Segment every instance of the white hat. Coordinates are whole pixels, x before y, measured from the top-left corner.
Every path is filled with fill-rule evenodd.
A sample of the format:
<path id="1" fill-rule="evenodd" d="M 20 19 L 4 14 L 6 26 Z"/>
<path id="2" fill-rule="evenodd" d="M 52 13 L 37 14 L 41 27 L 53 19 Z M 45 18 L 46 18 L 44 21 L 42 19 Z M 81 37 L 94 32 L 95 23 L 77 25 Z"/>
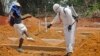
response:
<path id="1" fill-rule="evenodd" d="M 12 3 L 13 7 L 14 5 L 18 6 L 22 6 L 16 1 L 13 1 Z"/>
<path id="2" fill-rule="evenodd" d="M 57 13 L 59 8 L 60 8 L 60 5 L 58 4 L 54 4 L 53 6 L 53 10 Z"/>
<path id="3" fill-rule="evenodd" d="M 12 7 L 16 5 L 17 6 L 21 6 L 17 1 L 13 1 L 10 6 L 9 11 L 10 12 L 12 8 Z"/>

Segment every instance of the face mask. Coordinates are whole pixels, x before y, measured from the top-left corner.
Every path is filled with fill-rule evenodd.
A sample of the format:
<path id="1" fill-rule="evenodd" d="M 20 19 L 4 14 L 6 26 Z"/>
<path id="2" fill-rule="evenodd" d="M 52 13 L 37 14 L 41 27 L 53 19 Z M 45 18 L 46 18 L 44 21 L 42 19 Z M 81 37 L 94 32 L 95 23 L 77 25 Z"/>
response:
<path id="1" fill-rule="evenodd" d="M 54 10 L 56 11 L 54 12 L 59 13 L 60 6 Z"/>
<path id="2" fill-rule="evenodd" d="M 22 8 L 19 6 L 13 6 L 13 8 L 18 10 Z"/>

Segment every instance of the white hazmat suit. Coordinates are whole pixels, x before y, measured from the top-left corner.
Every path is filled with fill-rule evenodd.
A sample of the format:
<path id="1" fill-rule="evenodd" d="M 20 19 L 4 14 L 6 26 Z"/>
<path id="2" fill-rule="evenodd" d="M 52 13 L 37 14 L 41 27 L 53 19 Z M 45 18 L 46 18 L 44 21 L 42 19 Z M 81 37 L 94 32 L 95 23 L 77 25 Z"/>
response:
<path id="1" fill-rule="evenodd" d="M 66 47 L 67 52 L 73 52 L 73 49 L 75 41 L 75 32 L 76 26 L 76 22 L 72 15 L 73 13 L 74 16 L 78 16 L 74 9 L 73 8 L 73 7 L 66 6 L 68 7 L 65 8 L 63 7 L 58 4 L 54 4 L 53 9 L 57 14 L 51 23 L 52 24 L 54 24 L 56 21 L 61 20 L 63 24 L 64 32 L 65 37 Z M 69 25 L 72 25 L 70 32 L 68 29 Z"/>

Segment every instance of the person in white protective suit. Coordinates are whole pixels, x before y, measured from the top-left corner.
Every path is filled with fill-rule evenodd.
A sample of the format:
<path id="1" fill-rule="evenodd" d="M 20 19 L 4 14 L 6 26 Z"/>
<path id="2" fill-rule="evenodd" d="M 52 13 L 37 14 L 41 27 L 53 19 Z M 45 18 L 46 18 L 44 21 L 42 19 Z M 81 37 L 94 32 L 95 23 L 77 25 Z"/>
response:
<path id="1" fill-rule="evenodd" d="M 73 7 L 72 5 L 71 7 L 67 6 L 66 8 L 61 6 L 58 4 L 54 4 L 53 6 L 53 10 L 54 10 L 56 14 L 57 12 L 57 14 L 53 20 L 47 27 L 48 28 L 49 28 L 53 25 L 51 24 L 54 24 L 56 21 L 61 20 L 59 21 L 63 23 L 64 32 L 65 38 L 66 46 L 67 54 L 66 52 L 65 56 L 71 56 L 73 52 L 73 50 L 75 39 L 75 32 L 76 26 L 76 22 L 77 22 L 79 21 L 75 19 L 78 17 L 78 16 Z"/>
<path id="2" fill-rule="evenodd" d="M 22 46 L 24 38 L 24 35 L 26 35 L 28 40 L 34 40 L 32 37 L 31 38 L 27 32 L 27 28 L 26 27 L 22 22 L 22 20 L 27 19 L 25 18 L 21 18 L 21 5 L 16 1 L 15 1 L 13 2 L 12 3 L 9 10 L 10 11 L 9 14 L 9 19 L 8 20 L 10 25 L 13 26 L 19 35 L 20 37 L 19 42 L 18 51 L 22 52 L 23 51 Z"/>

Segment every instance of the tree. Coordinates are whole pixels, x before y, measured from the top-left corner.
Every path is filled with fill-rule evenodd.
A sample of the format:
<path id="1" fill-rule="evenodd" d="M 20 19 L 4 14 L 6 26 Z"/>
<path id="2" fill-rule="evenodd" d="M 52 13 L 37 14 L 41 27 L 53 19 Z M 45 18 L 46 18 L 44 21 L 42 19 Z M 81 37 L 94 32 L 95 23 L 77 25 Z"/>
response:
<path id="1" fill-rule="evenodd" d="M 0 1 L 0 8 L 1 6 L 0 11 L 0 15 L 4 15 L 3 8 L 2 9 L 3 6 L 1 0 Z"/>

